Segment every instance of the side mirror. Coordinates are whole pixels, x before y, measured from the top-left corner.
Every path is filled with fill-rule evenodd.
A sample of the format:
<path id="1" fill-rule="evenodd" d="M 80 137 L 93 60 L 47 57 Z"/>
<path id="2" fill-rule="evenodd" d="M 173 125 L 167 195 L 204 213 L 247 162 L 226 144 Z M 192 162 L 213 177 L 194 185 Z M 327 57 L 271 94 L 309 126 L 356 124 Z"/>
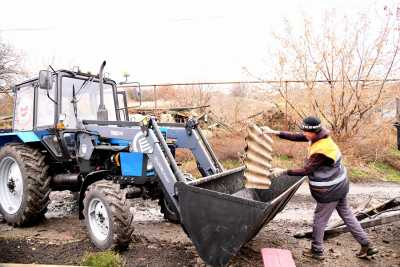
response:
<path id="1" fill-rule="evenodd" d="M 53 84 L 52 74 L 50 71 L 46 70 L 41 70 L 39 73 L 39 88 L 42 89 L 49 90 L 52 88 Z"/>

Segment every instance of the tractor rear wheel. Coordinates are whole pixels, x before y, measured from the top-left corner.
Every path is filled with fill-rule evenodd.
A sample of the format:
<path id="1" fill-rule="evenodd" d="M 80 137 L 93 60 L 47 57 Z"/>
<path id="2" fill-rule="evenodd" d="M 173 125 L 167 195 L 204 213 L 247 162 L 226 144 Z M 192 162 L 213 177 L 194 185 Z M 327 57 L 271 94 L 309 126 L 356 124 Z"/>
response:
<path id="1" fill-rule="evenodd" d="M 0 149 L 0 212 L 4 217 L 7 222 L 15 226 L 30 225 L 36 222 L 42 218 L 47 209 L 47 205 L 49 201 L 50 187 L 50 182 L 51 178 L 47 174 L 48 167 L 45 161 L 45 156 L 38 150 L 23 144 L 8 144 Z"/>
<path id="2" fill-rule="evenodd" d="M 119 184 L 114 183 L 111 181 L 102 180 L 96 182 L 89 186 L 84 199 L 84 210 L 85 222 L 90 238 L 94 245 L 100 249 L 110 249 L 125 250 L 129 245 L 134 229 L 132 225 L 133 219 L 133 215 L 130 211 L 129 201 L 126 197 L 126 190 L 121 190 Z"/>

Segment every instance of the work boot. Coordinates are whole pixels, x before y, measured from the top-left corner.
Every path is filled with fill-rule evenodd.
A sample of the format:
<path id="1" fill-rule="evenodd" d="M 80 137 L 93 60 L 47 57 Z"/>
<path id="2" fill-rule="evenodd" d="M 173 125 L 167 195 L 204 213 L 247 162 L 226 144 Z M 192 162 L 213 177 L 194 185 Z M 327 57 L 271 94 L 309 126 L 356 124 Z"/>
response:
<path id="1" fill-rule="evenodd" d="M 317 251 L 313 249 L 308 249 L 303 251 L 303 256 L 319 260 L 323 260 L 325 258 L 323 252 L 321 251 Z"/>
<path id="2" fill-rule="evenodd" d="M 374 246 L 367 244 L 369 245 L 361 246 L 361 247 L 360 251 L 355 255 L 360 258 L 365 258 L 365 257 L 374 255 L 378 253 L 379 252 L 377 248 L 373 247 Z"/>

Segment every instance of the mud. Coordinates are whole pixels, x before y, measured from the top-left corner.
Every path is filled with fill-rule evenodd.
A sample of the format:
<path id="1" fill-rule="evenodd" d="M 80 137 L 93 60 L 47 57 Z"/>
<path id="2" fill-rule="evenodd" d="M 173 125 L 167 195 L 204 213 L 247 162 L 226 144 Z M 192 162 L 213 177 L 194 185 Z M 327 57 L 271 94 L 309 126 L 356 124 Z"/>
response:
<path id="1" fill-rule="evenodd" d="M 367 260 L 354 257 L 359 247 L 349 233 L 334 238 L 326 241 L 327 258 L 321 263 L 315 260 L 308 259 L 302 256 L 302 251 L 310 246 L 310 241 L 306 239 L 296 239 L 292 236 L 299 231 L 309 230 L 312 222 L 313 209 L 315 204 L 309 194 L 307 186 L 303 185 L 286 207 L 276 218 L 260 231 L 254 239 L 244 246 L 238 255 L 231 260 L 230 266 L 262 266 L 262 260 L 259 252 L 261 248 L 268 247 L 287 249 L 291 251 L 297 266 L 400 266 L 400 222 L 389 224 L 368 229 L 368 233 L 372 242 L 379 248 L 380 252 L 378 256 Z M 45 220 L 35 227 L 23 228 L 14 228 L 0 221 L 0 262 L 55 264 L 79 264 L 85 252 L 97 251 L 88 240 L 84 224 L 77 219 L 77 205 L 72 194 L 65 191 L 52 193 L 48 212 Z M 134 239 L 128 250 L 121 254 L 127 266 L 204 266 L 197 254 L 192 244 L 179 225 L 166 222 L 160 212 L 156 201 L 134 200 L 131 211 L 135 214 L 135 232 Z M 353 184 L 349 196 L 352 207 L 356 210 L 368 203 L 374 205 L 400 195 L 400 184 L 388 183 Z M 331 222 L 339 219 L 336 214 Z"/>

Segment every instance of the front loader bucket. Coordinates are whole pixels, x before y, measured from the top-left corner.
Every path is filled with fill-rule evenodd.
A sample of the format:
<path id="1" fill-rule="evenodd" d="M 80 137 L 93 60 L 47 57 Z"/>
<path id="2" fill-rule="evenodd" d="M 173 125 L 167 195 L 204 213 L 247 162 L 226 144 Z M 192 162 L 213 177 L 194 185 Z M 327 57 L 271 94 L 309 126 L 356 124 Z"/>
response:
<path id="1" fill-rule="evenodd" d="M 211 176 L 186 184 L 182 182 L 177 183 L 181 219 L 181 223 L 197 250 L 200 257 L 208 264 L 215 266 L 224 266 L 228 263 L 230 258 L 238 252 L 242 246 L 254 237 L 264 225 L 274 218 L 276 214 L 282 210 L 304 180 L 302 177 L 283 176 L 272 180 L 270 189 L 262 190 L 254 190 L 244 189 L 243 167 Z"/>

